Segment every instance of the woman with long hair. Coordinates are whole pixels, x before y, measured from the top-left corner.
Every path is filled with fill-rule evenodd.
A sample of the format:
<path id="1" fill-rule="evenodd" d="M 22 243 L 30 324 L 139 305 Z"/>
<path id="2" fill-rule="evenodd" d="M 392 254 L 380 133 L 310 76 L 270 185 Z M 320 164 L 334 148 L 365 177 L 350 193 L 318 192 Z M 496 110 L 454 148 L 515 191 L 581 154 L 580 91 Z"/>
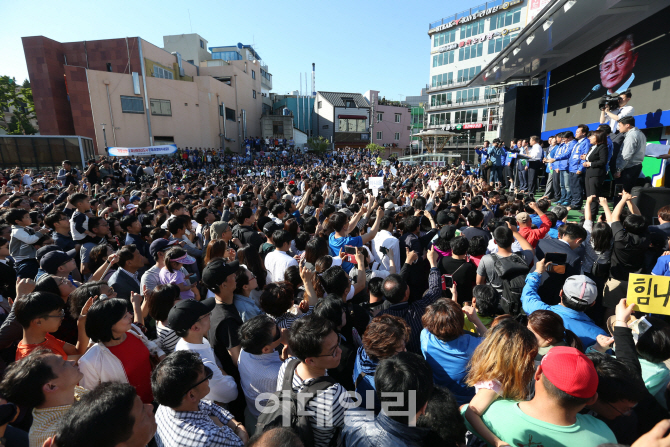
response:
<path id="1" fill-rule="evenodd" d="M 529 391 L 528 385 L 531 381 L 535 372 L 534 360 L 538 350 L 537 342 L 532 332 L 514 320 L 509 318 L 501 321 L 494 329 L 489 331 L 483 341 L 475 350 L 468 365 L 469 370 L 464 382 L 476 390 L 476 394 L 471 400 L 465 413 L 465 417 L 479 435 L 491 445 L 497 446 L 504 443 L 487 428 L 481 419 L 482 415 L 495 400 L 499 398 L 511 400 L 526 400 Z"/>
<path id="2" fill-rule="evenodd" d="M 257 306 L 260 306 L 260 296 L 265 286 L 270 282 L 269 273 L 265 268 L 263 261 L 260 256 L 257 249 L 248 244 L 243 246 L 237 251 L 237 255 L 240 266 L 244 266 L 255 276 L 257 285 L 255 289 L 252 290 L 249 296 L 253 299 Z"/>
<path id="3" fill-rule="evenodd" d="M 231 262 L 235 260 L 235 254 L 234 250 L 229 249 L 227 244 L 225 240 L 221 239 L 217 239 L 215 240 L 211 240 L 207 246 L 205 255 L 203 263 L 204 266 L 208 265 L 214 258 L 222 258 L 227 259 L 228 262 Z"/>

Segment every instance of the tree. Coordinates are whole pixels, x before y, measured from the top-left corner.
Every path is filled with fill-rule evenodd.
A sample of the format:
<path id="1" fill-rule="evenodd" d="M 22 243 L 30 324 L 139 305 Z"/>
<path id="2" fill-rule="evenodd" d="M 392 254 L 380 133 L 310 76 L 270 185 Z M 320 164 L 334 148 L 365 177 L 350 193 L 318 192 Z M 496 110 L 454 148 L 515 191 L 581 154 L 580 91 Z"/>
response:
<path id="1" fill-rule="evenodd" d="M 308 138 L 307 143 L 308 148 L 312 151 L 319 153 L 325 152 L 329 148 L 331 143 L 327 139 L 322 136 L 317 137 L 319 138 Z"/>
<path id="2" fill-rule="evenodd" d="M 2 111 L 0 128 L 4 129 L 9 135 L 32 135 L 38 131 L 32 125 L 30 121 L 35 118 L 35 112 L 33 96 L 29 81 L 25 80 L 22 87 L 18 86 L 15 79 L 8 76 L 0 76 L 0 110 Z M 4 113 L 11 111 L 13 115 L 8 123 L 4 118 Z"/>
<path id="3" fill-rule="evenodd" d="M 371 153 L 380 152 L 384 149 L 383 147 L 374 143 L 371 143 L 366 146 L 366 147 Z"/>

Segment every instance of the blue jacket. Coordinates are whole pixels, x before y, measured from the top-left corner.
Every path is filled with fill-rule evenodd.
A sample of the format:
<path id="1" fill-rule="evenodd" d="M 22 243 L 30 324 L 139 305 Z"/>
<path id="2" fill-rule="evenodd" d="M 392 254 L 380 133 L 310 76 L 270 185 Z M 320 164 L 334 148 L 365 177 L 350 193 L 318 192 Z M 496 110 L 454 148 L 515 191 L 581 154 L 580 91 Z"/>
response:
<path id="1" fill-rule="evenodd" d="M 507 153 L 506 151 L 505 163 L 503 163 L 507 166 L 512 166 L 514 161 L 516 160 L 516 154 L 519 152 L 517 146 L 515 146 L 511 148 L 506 148 Z"/>
<path id="2" fill-rule="evenodd" d="M 528 315 L 532 314 L 534 311 L 542 309 L 552 311 L 562 317 L 565 328 L 576 334 L 581 340 L 586 348 L 596 343 L 596 339 L 597 335 L 606 335 L 606 333 L 591 320 L 585 313 L 576 311 L 568 308 L 562 305 L 549 305 L 543 302 L 536 291 L 540 285 L 541 274 L 532 271 L 526 278 L 526 284 L 524 287 L 521 298 L 523 309 Z"/>
<path id="3" fill-rule="evenodd" d="M 429 433 L 431 429 L 413 426 L 409 426 L 391 419 L 382 411 L 373 420 L 369 411 L 365 411 L 361 406 L 355 409 L 347 410 L 345 414 L 345 422 L 342 434 L 343 444 L 349 447 L 419 447 L 424 445 L 424 440 Z"/>
<path id="4" fill-rule="evenodd" d="M 358 349 L 355 361 L 353 373 L 353 381 L 355 385 L 355 391 L 360 394 L 361 398 L 359 408 L 368 408 L 367 399 L 367 391 L 371 390 L 374 396 L 374 401 L 375 413 L 378 413 L 381 409 L 381 404 L 375 393 L 375 388 L 374 377 L 378 363 L 371 359 L 367 354 L 364 348 L 361 345 Z M 366 374 L 356 384 L 358 377 L 361 373 Z"/>
<path id="5" fill-rule="evenodd" d="M 488 150 L 484 148 L 480 149 L 476 149 L 476 153 L 479 155 L 481 155 L 481 161 L 480 161 L 482 164 L 487 160 L 488 156 Z"/>
<path id="6" fill-rule="evenodd" d="M 547 158 L 551 158 L 553 159 L 558 151 L 559 146 L 555 145 L 549 149 L 549 152 Z M 553 165 L 558 163 L 556 162 L 552 163 L 547 163 L 546 172 L 549 173 L 553 171 L 555 169 L 556 169 Z"/>
<path id="7" fill-rule="evenodd" d="M 563 144 L 559 146 L 559 150 L 557 151 L 555 159 L 558 164 L 558 169 L 561 171 L 568 169 L 568 161 L 570 157 L 572 149 L 576 144 L 576 140 L 571 140 L 570 142 Z"/>
<path id="8" fill-rule="evenodd" d="M 584 168 L 583 166 L 584 160 L 581 160 L 581 155 L 586 155 L 588 152 L 590 147 L 590 143 L 589 139 L 585 137 L 579 142 L 573 146 L 570 157 L 569 162 L 569 172 L 573 173 L 580 172 L 584 173 Z"/>
<path id="9" fill-rule="evenodd" d="M 494 166 L 503 166 L 503 160 L 505 153 L 504 148 L 500 147 L 490 146 L 488 150 L 488 156 L 492 161 Z"/>

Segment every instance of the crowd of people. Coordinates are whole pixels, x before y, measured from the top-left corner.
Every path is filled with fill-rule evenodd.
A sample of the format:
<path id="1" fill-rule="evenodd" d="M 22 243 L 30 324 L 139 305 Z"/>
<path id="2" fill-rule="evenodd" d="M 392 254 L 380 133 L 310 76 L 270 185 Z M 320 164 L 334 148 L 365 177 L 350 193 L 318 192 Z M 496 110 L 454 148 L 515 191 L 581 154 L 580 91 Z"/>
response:
<path id="1" fill-rule="evenodd" d="M 477 170 L 466 163 L 437 167 L 382 161 L 379 154 L 351 148 L 320 154 L 250 142 L 246 155 L 181 150 L 173 156 L 136 159 L 100 158 L 79 169 L 66 159 L 59 171 L 4 170 L 0 176 L 0 354 L 3 372 L 0 386 L 0 444 L 7 446 L 354 446 L 530 446 L 667 445 L 670 326 L 661 315 L 642 315 L 626 302 L 629 273 L 670 275 L 670 205 L 658 210 L 658 225 L 651 225 L 635 205 L 628 182 L 613 207 L 593 189 L 608 157 L 617 160 L 615 173 L 626 179 L 637 160 L 627 136 L 613 156 L 606 131 L 579 129 L 577 139 L 564 133 L 545 142 L 534 136 L 509 149 L 497 140 L 479 150 L 483 160 Z M 536 199 L 537 178 L 545 166 L 553 183 Z M 569 210 L 580 209 L 584 198 L 583 219 L 570 221 Z M 585 183 L 584 196 L 567 187 Z M 529 155 L 508 162 L 509 154 Z M 583 166 L 574 173 L 564 163 Z"/>

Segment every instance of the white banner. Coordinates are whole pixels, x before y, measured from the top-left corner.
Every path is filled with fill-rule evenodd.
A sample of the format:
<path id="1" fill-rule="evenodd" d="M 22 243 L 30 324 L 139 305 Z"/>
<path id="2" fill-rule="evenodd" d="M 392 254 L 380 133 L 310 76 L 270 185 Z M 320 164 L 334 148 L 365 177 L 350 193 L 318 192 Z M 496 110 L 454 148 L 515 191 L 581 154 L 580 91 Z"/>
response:
<path id="1" fill-rule="evenodd" d="M 383 188 L 383 177 L 369 177 L 369 188 L 373 190 L 375 189 L 379 189 Z"/>
<path id="2" fill-rule="evenodd" d="M 120 147 L 108 147 L 108 154 L 111 156 L 123 157 L 140 156 L 144 156 L 167 155 L 175 153 L 177 150 L 176 144 L 169 144 L 171 145 L 166 145 L 143 147 L 130 148 Z"/>

